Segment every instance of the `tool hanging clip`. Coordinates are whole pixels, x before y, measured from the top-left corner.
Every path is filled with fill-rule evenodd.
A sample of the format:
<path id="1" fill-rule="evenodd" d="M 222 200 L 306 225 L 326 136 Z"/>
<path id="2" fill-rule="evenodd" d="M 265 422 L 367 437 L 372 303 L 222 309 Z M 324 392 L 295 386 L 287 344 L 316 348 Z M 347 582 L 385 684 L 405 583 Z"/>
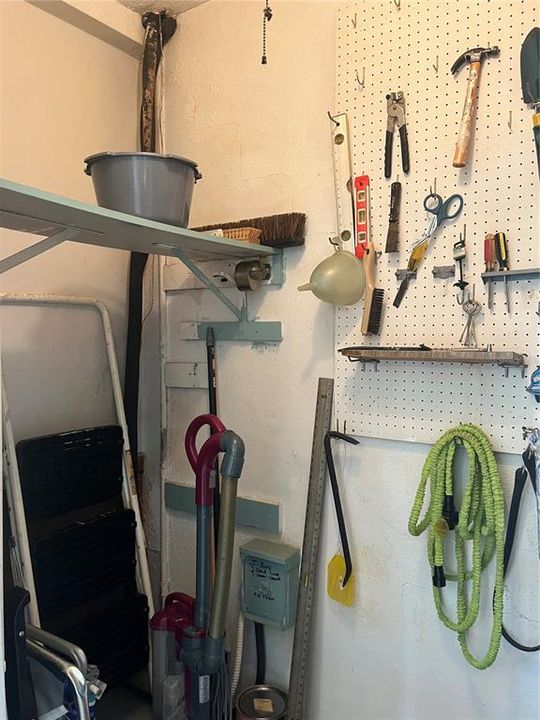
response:
<path id="1" fill-rule="evenodd" d="M 394 129 L 396 125 L 399 129 L 401 144 L 402 167 L 405 174 L 409 173 L 410 165 L 408 139 L 406 122 L 404 93 L 401 91 L 396 92 L 392 92 L 386 95 L 387 103 L 387 126 L 385 146 L 385 177 L 390 178 L 392 174 L 392 159 L 393 137 Z"/>
<path id="2" fill-rule="evenodd" d="M 463 271 L 463 266 L 466 255 L 466 250 L 465 246 L 466 242 L 466 225 L 464 225 L 463 234 L 460 233 L 459 237 L 459 241 L 454 244 L 453 249 L 453 258 L 459 265 L 459 280 L 454 283 L 454 287 L 458 287 L 461 292 L 457 294 L 456 299 L 459 305 L 463 305 L 465 301 L 465 295 L 464 291 L 469 283 L 464 280 Z"/>

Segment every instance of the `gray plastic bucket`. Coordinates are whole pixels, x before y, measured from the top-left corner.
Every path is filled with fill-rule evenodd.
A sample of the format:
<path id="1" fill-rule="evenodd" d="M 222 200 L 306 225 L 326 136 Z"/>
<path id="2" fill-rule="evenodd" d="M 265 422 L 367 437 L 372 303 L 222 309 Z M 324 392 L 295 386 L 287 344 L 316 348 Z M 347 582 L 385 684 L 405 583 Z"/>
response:
<path id="1" fill-rule="evenodd" d="M 178 156 L 139 152 L 103 152 L 85 158 L 85 173 L 91 175 L 98 205 L 110 209 L 185 228 L 188 224 L 194 184 L 201 176 L 195 162 Z"/>

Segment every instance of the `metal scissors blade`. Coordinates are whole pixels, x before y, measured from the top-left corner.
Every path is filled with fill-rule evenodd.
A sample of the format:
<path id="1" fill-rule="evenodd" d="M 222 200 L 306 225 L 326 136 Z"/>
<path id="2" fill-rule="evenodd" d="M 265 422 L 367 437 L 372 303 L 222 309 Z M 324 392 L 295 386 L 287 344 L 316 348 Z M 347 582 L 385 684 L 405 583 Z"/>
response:
<path id="1" fill-rule="evenodd" d="M 438 225 L 436 215 L 435 217 L 430 218 L 426 227 L 422 235 L 414 242 L 412 247 L 415 248 L 417 247 L 425 241 L 429 239 L 433 234 Z"/>

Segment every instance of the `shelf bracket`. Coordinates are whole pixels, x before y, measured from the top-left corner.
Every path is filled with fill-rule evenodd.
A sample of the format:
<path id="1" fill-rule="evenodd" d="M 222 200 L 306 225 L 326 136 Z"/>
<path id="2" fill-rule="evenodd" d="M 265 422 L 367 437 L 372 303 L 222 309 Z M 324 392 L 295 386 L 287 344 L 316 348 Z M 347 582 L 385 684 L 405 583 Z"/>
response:
<path id="1" fill-rule="evenodd" d="M 197 332 L 195 336 L 185 339 L 194 339 L 205 340 L 207 328 L 212 326 L 216 340 L 236 340 L 249 341 L 262 343 L 267 342 L 273 343 L 282 341 L 282 333 L 281 322 L 274 322 L 252 321 L 248 320 L 247 307 L 245 300 L 239 308 L 197 265 L 190 257 L 179 249 L 175 249 L 174 252 L 176 256 L 211 293 L 236 317 L 236 321 L 228 322 L 205 322 L 196 324 Z"/>
<path id="2" fill-rule="evenodd" d="M 73 239 L 80 231 L 77 229 L 69 228 L 61 231 L 55 234 L 45 238 L 7 257 L 0 261 L 0 274 L 12 269 L 64 242 Z"/>

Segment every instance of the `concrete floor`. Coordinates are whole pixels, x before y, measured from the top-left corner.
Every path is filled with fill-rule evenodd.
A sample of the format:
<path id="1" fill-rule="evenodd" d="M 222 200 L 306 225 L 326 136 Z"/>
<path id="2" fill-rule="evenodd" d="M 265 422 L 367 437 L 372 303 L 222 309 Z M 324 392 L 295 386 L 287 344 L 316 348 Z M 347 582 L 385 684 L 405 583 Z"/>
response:
<path id="1" fill-rule="evenodd" d="M 110 691 L 106 691 L 102 699 L 97 706 L 97 716 L 98 720 L 151 720 L 152 714 L 150 705 L 144 702 L 133 694 L 121 687 Z"/>

